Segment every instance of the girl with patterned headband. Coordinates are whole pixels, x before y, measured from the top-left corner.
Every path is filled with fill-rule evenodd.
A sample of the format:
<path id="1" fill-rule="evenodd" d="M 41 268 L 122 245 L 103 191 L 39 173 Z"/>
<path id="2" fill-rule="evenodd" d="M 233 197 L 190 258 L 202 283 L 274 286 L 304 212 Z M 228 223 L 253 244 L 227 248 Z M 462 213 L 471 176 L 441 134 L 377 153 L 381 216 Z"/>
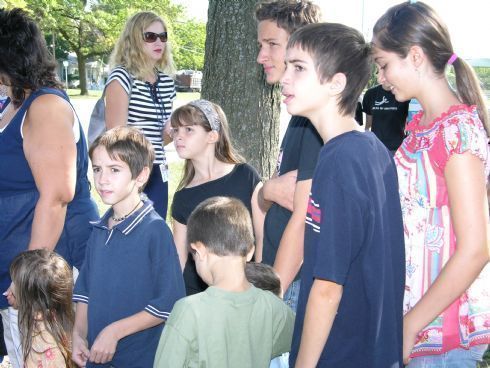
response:
<path id="1" fill-rule="evenodd" d="M 206 199 L 215 196 L 226 196 L 240 199 L 245 205 L 253 219 L 256 251 L 255 256 L 256 260 L 261 258 L 264 215 L 258 204 L 258 192 L 262 185 L 260 177 L 255 169 L 244 162 L 243 158 L 237 153 L 231 142 L 229 128 L 225 114 L 219 106 L 207 100 L 196 100 L 178 108 L 171 116 L 171 132 L 178 155 L 185 160 L 184 173 L 174 197 L 172 207 L 173 229 L 174 238 L 184 275 L 187 295 L 195 294 L 204 290 L 207 286 L 198 275 L 192 257 L 188 257 L 188 249 L 186 243 L 186 224 L 191 213 L 197 205 Z"/>

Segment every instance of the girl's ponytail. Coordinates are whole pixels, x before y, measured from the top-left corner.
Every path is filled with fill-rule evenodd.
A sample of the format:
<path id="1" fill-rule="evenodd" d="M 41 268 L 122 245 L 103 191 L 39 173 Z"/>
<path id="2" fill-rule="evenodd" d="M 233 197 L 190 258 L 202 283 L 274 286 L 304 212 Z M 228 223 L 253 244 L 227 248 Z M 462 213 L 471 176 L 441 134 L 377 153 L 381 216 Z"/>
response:
<path id="1" fill-rule="evenodd" d="M 482 89 L 476 74 L 470 65 L 462 59 L 458 57 L 453 63 L 456 79 L 456 87 L 458 95 L 465 104 L 470 105 L 476 105 L 480 119 L 485 127 L 488 136 L 490 136 L 490 125 L 488 113 Z"/>

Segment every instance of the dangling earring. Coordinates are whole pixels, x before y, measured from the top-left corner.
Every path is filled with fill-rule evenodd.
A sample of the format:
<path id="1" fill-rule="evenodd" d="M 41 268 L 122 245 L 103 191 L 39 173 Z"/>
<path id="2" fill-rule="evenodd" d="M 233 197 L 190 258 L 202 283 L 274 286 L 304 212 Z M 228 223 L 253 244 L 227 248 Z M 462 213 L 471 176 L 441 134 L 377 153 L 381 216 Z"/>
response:
<path id="1" fill-rule="evenodd" d="M 9 96 L 7 94 L 8 90 L 6 86 L 2 84 L 0 84 L 0 98 L 3 99 L 4 99 Z"/>

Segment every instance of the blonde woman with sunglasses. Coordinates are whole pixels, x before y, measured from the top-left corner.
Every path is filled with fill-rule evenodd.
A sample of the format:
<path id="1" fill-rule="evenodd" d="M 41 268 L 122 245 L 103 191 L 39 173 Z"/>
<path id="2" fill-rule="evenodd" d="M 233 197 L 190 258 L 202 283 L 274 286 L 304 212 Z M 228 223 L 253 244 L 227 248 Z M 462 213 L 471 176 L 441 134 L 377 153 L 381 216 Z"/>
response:
<path id="1" fill-rule="evenodd" d="M 119 126 L 129 125 L 139 129 L 152 144 L 155 150 L 156 158 L 150 178 L 144 191 L 148 197 L 154 204 L 155 209 L 165 220 L 168 204 L 168 179 L 167 166 L 164 148 L 164 142 L 167 136 L 166 129 L 170 126 L 166 123 L 172 111 L 172 103 L 176 96 L 174 82 L 168 74 L 174 71 L 170 47 L 168 43 L 167 27 L 162 18 L 151 12 L 140 12 L 135 14 L 128 20 L 111 56 L 110 64 L 113 68 L 107 80 L 105 95 L 105 120 L 107 129 Z"/>

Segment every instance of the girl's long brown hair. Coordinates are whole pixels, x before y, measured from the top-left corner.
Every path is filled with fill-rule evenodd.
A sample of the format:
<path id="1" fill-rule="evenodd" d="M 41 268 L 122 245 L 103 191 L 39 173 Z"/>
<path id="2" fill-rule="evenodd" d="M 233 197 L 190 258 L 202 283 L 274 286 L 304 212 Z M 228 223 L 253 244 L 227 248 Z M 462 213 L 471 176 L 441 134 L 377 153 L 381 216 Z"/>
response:
<path id="1" fill-rule="evenodd" d="M 373 30 L 374 43 L 383 50 L 397 53 L 400 57 L 405 58 L 413 45 L 419 45 L 428 57 L 437 74 L 444 75 L 449 60 L 454 52 L 447 27 L 431 7 L 420 1 L 412 3 L 406 2 L 391 7 L 376 23 Z M 456 79 L 456 90 L 463 103 L 477 106 L 479 116 L 487 132 L 490 136 L 489 118 L 482 89 L 474 71 L 464 60 L 459 57 L 453 63 Z"/>
<path id="2" fill-rule="evenodd" d="M 227 120 L 225 115 L 220 106 L 211 102 L 219 117 L 220 123 L 219 138 L 215 148 L 215 157 L 221 162 L 233 164 L 237 164 L 245 162 L 244 158 L 236 151 L 231 142 L 231 137 Z M 176 128 L 183 126 L 197 125 L 202 126 L 208 132 L 212 130 L 209 122 L 201 110 L 191 105 L 187 104 L 175 110 L 171 116 L 171 127 Z M 177 191 L 184 188 L 194 179 L 195 171 L 191 159 L 186 159 L 185 163 L 183 176 L 178 186 Z"/>
<path id="3" fill-rule="evenodd" d="M 20 253 L 13 261 L 10 267 L 10 273 L 15 289 L 15 296 L 19 313 L 19 326 L 24 360 L 26 360 L 32 347 L 32 338 L 38 331 L 37 322 L 41 320 L 44 324 L 47 331 L 54 339 L 64 358 L 66 367 L 76 368 L 72 361 L 71 338 L 74 320 L 74 312 L 72 304 L 73 277 L 71 268 L 63 258 L 57 254 L 44 248 Z"/>

